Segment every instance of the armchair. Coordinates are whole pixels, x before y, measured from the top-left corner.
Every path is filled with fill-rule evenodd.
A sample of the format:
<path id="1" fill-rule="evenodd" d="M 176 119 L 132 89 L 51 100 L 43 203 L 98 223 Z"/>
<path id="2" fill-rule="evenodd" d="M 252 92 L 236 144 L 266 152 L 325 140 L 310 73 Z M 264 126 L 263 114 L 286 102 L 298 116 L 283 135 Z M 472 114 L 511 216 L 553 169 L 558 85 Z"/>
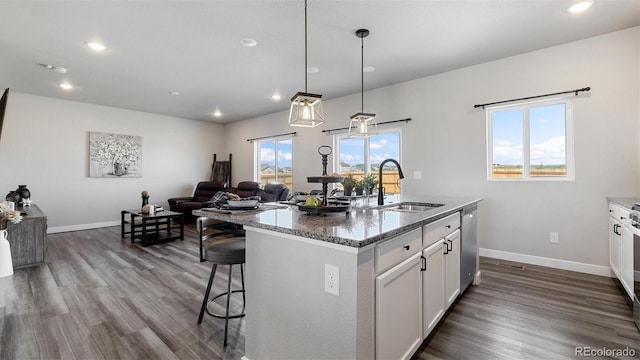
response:
<path id="1" fill-rule="evenodd" d="M 198 183 L 194 192 L 194 195 L 190 197 L 176 197 L 168 199 L 169 206 L 171 211 L 182 212 L 185 218 L 188 222 L 194 222 L 195 218 L 192 214 L 192 210 L 200 209 L 204 207 L 211 206 L 211 200 L 214 194 L 220 191 L 226 191 L 228 190 L 225 182 L 219 181 L 206 181 Z"/>

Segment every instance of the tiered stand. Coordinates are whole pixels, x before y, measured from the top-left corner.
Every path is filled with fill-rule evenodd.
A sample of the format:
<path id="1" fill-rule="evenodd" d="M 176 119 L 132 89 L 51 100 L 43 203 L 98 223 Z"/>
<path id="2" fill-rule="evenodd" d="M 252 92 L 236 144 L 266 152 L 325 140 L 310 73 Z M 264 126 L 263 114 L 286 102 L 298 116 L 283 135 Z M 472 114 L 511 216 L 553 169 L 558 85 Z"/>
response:
<path id="1" fill-rule="evenodd" d="M 344 177 L 338 176 L 328 176 L 326 170 L 328 161 L 327 160 L 328 156 L 332 153 L 331 147 L 326 145 L 318 147 L 318 152 L 322 157 L 323 172 L 321 176 L 317 176 L 307 177 L 308 183 L 322 183 L 322 206 L 310 206 L 298 205 L 299 210 L 307 212 L 310 215 L 317 215 L 329 213 L 344 212 L 349 212 L 350 207 L 349 205 L 335 204 L 329 204 L 328 199 L 328 183 L 341 183 L 344 179 Z"/>

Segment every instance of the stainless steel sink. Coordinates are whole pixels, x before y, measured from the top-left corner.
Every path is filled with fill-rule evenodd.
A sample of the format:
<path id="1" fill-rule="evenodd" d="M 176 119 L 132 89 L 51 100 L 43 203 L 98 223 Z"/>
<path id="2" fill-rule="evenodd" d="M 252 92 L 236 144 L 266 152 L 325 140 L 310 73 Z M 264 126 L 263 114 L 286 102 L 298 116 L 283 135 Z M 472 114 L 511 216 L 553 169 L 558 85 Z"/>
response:
<path id="1" fill-rule="evenodd" d="M 434 203 L 428 203 L 408 202 L 404 202 L 399 204 L 393 204 L 385 206 L 379 207 L 383 210 L 387 211 L 410 212 L 421 212 L 428 211 L 437 207 L 444 206 L 444 204 Z"/>

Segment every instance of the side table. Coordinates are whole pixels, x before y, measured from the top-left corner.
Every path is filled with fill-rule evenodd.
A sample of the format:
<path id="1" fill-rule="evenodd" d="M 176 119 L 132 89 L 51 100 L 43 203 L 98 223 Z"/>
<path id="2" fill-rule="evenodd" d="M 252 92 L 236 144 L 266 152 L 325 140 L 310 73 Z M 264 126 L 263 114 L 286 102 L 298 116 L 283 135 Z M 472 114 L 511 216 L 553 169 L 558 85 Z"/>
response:
<path id="1" fill-rule="evenodd" d="M 131 244 L 140 239 L 141 245 L 146 246 L 171 241 L 177 239 L 184 240 L 184 228 L 183 213 L 170 211 L 162 211 L 151 214 L 142 213 L 139 209 L 133 210 L 121 210 L 121 237 L 124 238 L 126 234 L 130 234 Z M 173 230 L 180 230 L 177 233 Z M 128 230 L 126 225 L 130 225 Z"/>

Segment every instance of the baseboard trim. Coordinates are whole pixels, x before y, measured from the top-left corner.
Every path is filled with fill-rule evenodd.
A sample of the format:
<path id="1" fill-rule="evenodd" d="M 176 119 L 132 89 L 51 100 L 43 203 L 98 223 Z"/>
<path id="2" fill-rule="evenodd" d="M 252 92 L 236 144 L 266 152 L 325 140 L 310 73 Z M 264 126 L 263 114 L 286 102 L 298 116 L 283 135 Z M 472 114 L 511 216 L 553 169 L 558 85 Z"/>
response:
<path id="1" fill-rule="evenodd" d="M 87 224 L 71 225 L 67 226 L 53 227 L 47 229 L 47 234 L 66 232 L 94 229 L 98 228 L 109 227 L 118 225 L 118 226 L 122 223 L 119 221 L 111 221 L 107 222 L 95 223 Z"/>
<path id="2" fill-rule="evenodd" d="M 609 267 L 563 260 L 509 252 L 483 248 L 479 248 L 479 255 L 481 256 L 511 261 L 560 269 L 608 277 L 615 277 Z"/>

